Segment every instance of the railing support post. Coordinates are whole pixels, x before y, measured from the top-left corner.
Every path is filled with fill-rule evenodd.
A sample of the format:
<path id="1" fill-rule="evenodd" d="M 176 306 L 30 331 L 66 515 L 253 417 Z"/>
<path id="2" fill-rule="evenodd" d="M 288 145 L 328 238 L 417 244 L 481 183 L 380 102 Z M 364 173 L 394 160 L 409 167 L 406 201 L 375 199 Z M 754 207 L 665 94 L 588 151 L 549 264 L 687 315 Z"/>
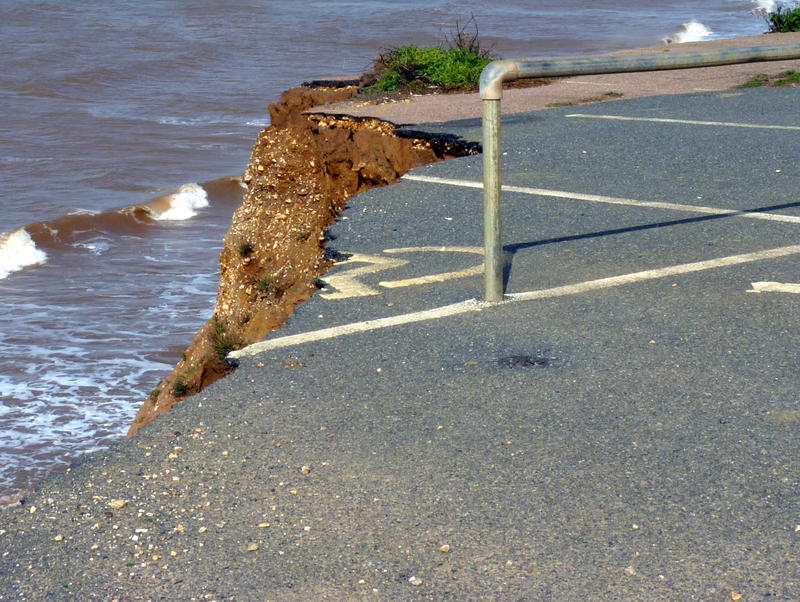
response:
<path id="1" fill-rule="evenodd" d="M 504 270 L 504 257 L 502 243 L 501 190 L 500 163 L 500 99 L 483 101 L 483 178 L 484 200 L 484 254 L 485 276 L 485 301 L 490 302 L 502 302 L 504 290 L 503 282 Z"/>

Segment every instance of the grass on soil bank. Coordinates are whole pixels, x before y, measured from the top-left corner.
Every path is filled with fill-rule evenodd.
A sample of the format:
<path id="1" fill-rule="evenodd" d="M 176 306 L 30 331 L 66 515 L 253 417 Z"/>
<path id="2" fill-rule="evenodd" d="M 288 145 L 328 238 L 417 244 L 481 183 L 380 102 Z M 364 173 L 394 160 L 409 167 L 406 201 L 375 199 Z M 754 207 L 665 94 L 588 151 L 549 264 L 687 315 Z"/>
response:
<path id="1" fill-rule="evenodd" d="M 793 70 L 788 70 L 772 76 L 762 73 L 735 87 L 740 88 L 775 87 L 796 87 L 800 86 L 800 73 Z"/>
<path id="2" fill-rule="evenodd" d="M 793 6 L 780 3 L 777 4 L 774 10 L 770 11 L 759 11 L 769 27 L 769 33 L 777 33 L 800 32 L 800 3 L 795 2 Z"/>
<path id="3" fill-rule="evenodd" d="M 365 93 L 378 92 L 391 92 L 401 90 L 413 91 L 428 88 L 437 88 L 447 90 L 462 89 L 477 86 L 481 71 L 486 65 L 500 57 L 494 56 L 490 49 L 484 48 L 479 40 L 478 29 L 473 17 L 463 26 L 457 22 L 452 35 L 445 35 L 444 42 L 437 47 L 422 47 L 411 45 L 387 48 L 380 52 L 371 71 L 364 74 L 361 83 Z"/>

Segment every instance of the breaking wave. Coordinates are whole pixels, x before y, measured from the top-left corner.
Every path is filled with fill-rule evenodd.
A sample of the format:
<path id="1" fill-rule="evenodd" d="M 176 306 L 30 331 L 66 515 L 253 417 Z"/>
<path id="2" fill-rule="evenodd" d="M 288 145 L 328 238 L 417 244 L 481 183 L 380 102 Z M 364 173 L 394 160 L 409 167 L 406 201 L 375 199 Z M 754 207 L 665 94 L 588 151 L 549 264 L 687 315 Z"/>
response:
<path id="1" fill-rule="evenodd" d="M 701 41 L 710 37 L 714 33 L 704 25 L 696 20 L 693 20 L 686 23 L 682 24 L 678 30 L 669 37 L 663 40 L 668 43 L 681 43 Z"/>
<path id="2" fill-rule="evenodd" d="M 212 192 L 214 199 L 227 203 L 241 202 L 242 186 L 241 177 L 228 177 L 202 184 L 192 183 L 184 184 L 171 193 L 143 203 L 103 212 L 77 210 L 52 220 L 30 224 L 16 230 L 0 234 L 0 280 L 31 265 L 41 264 L 47 262 L 47 254 L 44 249 L 57 252 L 80 251 L 101 255 L 113 246 L 116 237 L 125 235 L 144 236 L 151 225 L 158 222 L 187 220 L 197 215 L 199 210 L 209 206 L 208 190 Z"/>
<path id="3" fill-rule="evenodd" d="M 775 11 L 776 7 L 776 3 L 775 0 L 752 0 L 752 4 L 754 5 L 753 12 L 760 13 L 766 13 Z"/>
<path id="4" fill-rule="evenodd" d="M 15 231 L 5 234 L 0 234 L 0 279 L 6 278 L 10 274 L 28 266 L 45 263 L 47 259 L 46 253 L 39 249 L 29 234 L 23 227 Z"/>
<path id="5" fill-rule="evenodd" d="M 197 209 L 203 208 L 209 205 L 207 192 L 198 183 L 183 184 L 176 192 L 155 200 L 146 205 L 152 213 L 152 218 L 159 221 L 166 220 L 178 221 L 188 219 L 197 215 Z"/>

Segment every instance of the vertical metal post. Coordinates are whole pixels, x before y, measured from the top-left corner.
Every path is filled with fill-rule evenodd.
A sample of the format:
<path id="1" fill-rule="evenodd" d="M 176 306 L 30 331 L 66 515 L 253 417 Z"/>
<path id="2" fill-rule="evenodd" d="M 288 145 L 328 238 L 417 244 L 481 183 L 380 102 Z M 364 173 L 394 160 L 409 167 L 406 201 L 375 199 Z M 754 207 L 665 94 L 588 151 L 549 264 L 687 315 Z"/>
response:
<path id="1" fill-rule="evenodd" d="M 503 282 L 504 260 L 502 242 L 501 189 L 500 164 L 500 108 L 501 100 L 483 100 L 483 177 L 484 199 L 484 254 L 485 300 L 489 302 L 502 301 L 504 291 Z"/>

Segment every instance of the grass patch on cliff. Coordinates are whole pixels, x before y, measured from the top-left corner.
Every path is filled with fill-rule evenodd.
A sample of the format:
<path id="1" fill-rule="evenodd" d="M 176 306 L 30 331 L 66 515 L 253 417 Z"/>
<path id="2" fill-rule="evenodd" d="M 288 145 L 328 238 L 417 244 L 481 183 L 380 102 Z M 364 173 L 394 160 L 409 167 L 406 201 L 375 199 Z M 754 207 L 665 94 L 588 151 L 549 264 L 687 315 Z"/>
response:
<path id="1" fill-rule="evenodd" d="M 411 45 L 387 48 L 380 52 L 370 72 L 366 73 L 362 79 L 363 92 L 391 92 L 401 90 L 418 90 L 428 88 L 438 88 L 447 90 L 460 89 L 476 86 L 483 68 L 498 57 L 493 56 L 491 50 L 483 47 L 479 41 L 478 28 L 473 16 L 463 26 L 457 21 L 453 34 L 444 36 L 444 41 L 437 47 L 422 47 Z"/>
<path id="2" fill-rule="evenodd" d="M 215 322 L 214 331 L 212 342 L 215 354 L 217 358 L 224 361 L 229 353 L 241 347 L 241 342 L 237 339 L 226 335 L 224 327 L 220 322 Z"/>
<path id="3" fill-rule="evenodd" d="M 266 277 L 261 279 L 257 282 L 256 287 L 261 291 L 266 293 L 273 292 L 278 289 L 276 288 L 277 280 L 273 277 Z"/>
<path id="4" fill-rule="evenodd" d="M 188 395 L 191 391 L 191 387 L 186 383 L 182 377 L 178 377 L 175 381 L 173 385 L 172 391 L 175 397 L 184 397 Z"/>
<path id="5" fill-rule="evenodd" d="M 424 48 L 413 46 L 390 48 L 379 57 L 381 75 L 371 90 L 389 92 L 404 88 L 417 89 L 432 87 L 447 89 L 457 89 L 476 85 L 482 70 L 492 59 L 464 51 L 432 47 Z"/>

